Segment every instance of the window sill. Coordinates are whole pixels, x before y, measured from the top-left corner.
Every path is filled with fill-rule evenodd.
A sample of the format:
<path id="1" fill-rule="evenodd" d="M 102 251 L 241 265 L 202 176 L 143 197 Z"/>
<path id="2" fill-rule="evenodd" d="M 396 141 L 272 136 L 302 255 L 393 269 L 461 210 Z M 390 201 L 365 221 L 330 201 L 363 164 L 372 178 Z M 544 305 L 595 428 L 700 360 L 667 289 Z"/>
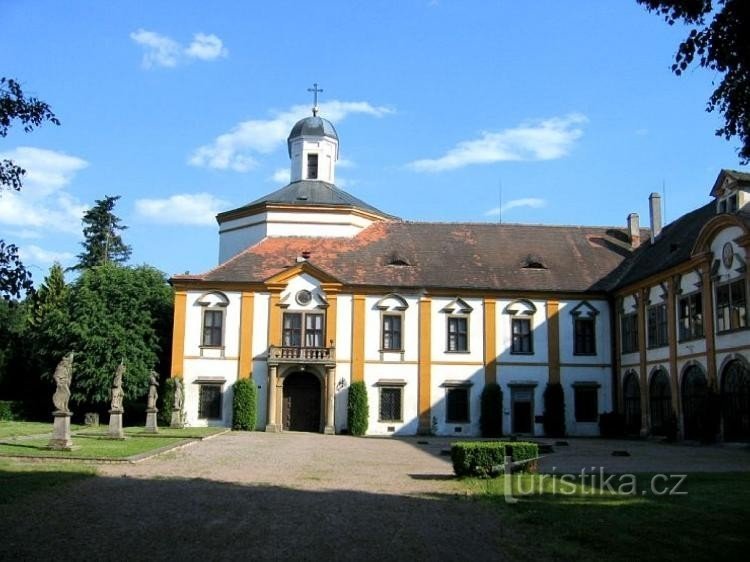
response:
<path id="1" fill-rule="evenodd" d="M 448 424 L 464 424 L 464 425 L 472 423 L 469 421 L 471 420 L 445 420 L 445 423 Z"/>
<path id="2" fill-rule="evenodd" d="M 402 353 L 405 351 L 402 349 L 380 349 L 379 352 L 382 353 Z"/>
<path id="3" fill-rule="evenodd" d="M 594 357 L 598 354 L 596 352 L 586 353 L 580 353 L 574 352 L 573 356 L 588 357 Z"/>
<path id="4" fill-rule="evenodd" d="M 224 351 L 225 347 L 226 346 L 221 345 L 217 346 L 205 345 L 201 345 L 200 344 L 199 349 L 220 350 Z"/>
<path id="5" fill-rule="evenodd" d="M 534 352 L 533 351 L 529 352 L 511 351 L 510 354 L 513 355 L 523 355 L 530 356 L 534 355 Z"/>
<path id="6" fill-rule="evenodd" d="M 471 350 L 445 350 L 445 352 L 443 353 L 450 354 L 462 354 L 464 355 L 472 353 L 469 351 Z"/>
<path id="7" fill-rule="evenodd" d="M 750 327 L 745 326 L 747 327 L 732 328 L 727 330 L 718 331 L 717 330 L 716 335 L 725 335 L 735 333 L 739 333 L 744 332 L 750 330 Z"/>
<path id="8" fill-rule="evenodd" d="M 390 424 L 391 423 L 403 423 L 403 419 L 393 420 L 388 420 L 378 419 L 378 423 Z"/>
<path id="9" fill-rule="evenodd" d="M 666 343 L 662 343 L 664 344 L 651 345 L 647 346 L 646 350 L 652 350 L 661 349 L 666 347 L 670 344 Z"/>
<path id="10" fill-rule="evenodd" d="M 686 343 L 693 342 L 698 340 L 705 339 L 705 335 L 695 335 L 697 336 L 693 336 L 682 338 L 683 339 L 678 339 L 678 343 Z"/>

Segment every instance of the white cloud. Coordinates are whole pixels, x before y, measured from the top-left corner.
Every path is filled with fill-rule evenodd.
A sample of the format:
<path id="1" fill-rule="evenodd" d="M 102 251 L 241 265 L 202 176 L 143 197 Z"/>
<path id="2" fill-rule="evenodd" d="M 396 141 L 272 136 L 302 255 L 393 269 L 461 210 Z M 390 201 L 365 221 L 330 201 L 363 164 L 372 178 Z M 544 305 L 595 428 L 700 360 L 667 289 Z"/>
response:
<path id="1" fill-rule="evenodd" d="M 70 261 L 76 256 L 72 253 L 68 252 L 63 252 L 49 251 L 35 245 L 19 247 L 19 254 L 21 259 L 29 265 L 48 265 L 56 262 L 65 263 Z"/>
<path id="2" fill-rule="evenodd" d="M 278 168 L 273 174 L 270 179 L 271 181 L 282 184 L 287 185 L 290 181 L 290 170 L 287 168 Z"/>
<path id="3" fill-rule="evenodd" d="M 422 159 L 411 162 L 408 167 L 419 172 L 438 172 L 455 169 L 474 164 L 488 164 L 503 161 L 548 160 L 557 159 L 567 155 L 575 142 L 583 135 L 582 125 L 588 121 L 584 115 L 574 113 L 561 117 L 555 117 L 544 120 L 523 123 L 516 127 L 496 132 L 482 132 L 480 138 L 460 142 L 441 157 L 434 159 Z"/>
<path id="4" fill-rule="evenodd" d="M 209 61 L 228 56 L 228 51 L 219 37 L 213 34 L 196 33 L 191 43 L 186 47 L 168 36 L 151 31 L 140 29 L 130 34 L 130 38 L 144 49 L 142 61 L 143 68 L 162 67 L 172 68 L 192 59 Z"/>
<path id="5" fill-rule="evenodd" d="M 284 111 L 276 112 L 271 119 L 242 121 L 226 133 L 220 135 L 210 144 L 202 146 L 195 150 L 188 160 L 189 165 L 207 167 L 224 170 L 228 169 L 240 172 L 248 171 L 258 164 L 252 153 L 267 154 L 281 146 L 286 140 L 290 130 L 297 121 L 309 115 L 310 109 L 305 105 L 296 105 Z M 374 106 L 367 102 L 348 102 L 332 100 L 332 101 L 320 104 L 320 111 L 325 118 L 335 122 L 341 122 L 350 114 L 361 114 L 378 117 L 393 113 L 393 110 L 382 106 Z"/>
<path id="6" fill-rule="evenodd" d="M 226 57 L 229 51 L 224 47 L 221 39 L 213 34 L 196 33 L 194 37 L 193 41 L 185 51 L 185 55 L 189 57 L 207 61 Z"/>
<path id="7" fill-rule="evenodd" d="M 485 213 L 486 216 L 500 216 L 510 210 L 516 208 L 524 207 L 535 208 L 541 208 L 546 206 L 546 200 L 539 198 L 521 198 L 519 199 L 511 200 L 499 207 L 492 208 Z"/>
<path id="8" fill-rule="evenodd" d="M 228 203 L 208 193 L 197 193 L 195 194 L 177 194 L 164 199 L 138 199 L 135 203 L 135 210 L 138 215 L 151 221 L 166 224 L 209 225 L 215 225 L 215 215 L 227 207 Z"/>
<path id="9" fill-rule="evenodd" d="M 0 225 L 7 225 L 19 227 L 23 230 L 63 232 L 81 234 L 81 217 L 87 208 L 63 190 L 70 184 L 77 172 L 89 165 L 85 160 L 59 152 L 31 147 L 19 147 L 8 152 L 0 153 L 0 159 L 9 158 L 25 169 L 27 173 L 23 176 L 23 186 L 20 192 L 6 191 L 0 197 Z"/>
<path id="10" fill-rule="evenodd" d="M 356 163 L 354 161 L 346 159 L 340 159 L 336 162 L 336 166 L 339 168 L 352 168 L 356 167 Z"/>

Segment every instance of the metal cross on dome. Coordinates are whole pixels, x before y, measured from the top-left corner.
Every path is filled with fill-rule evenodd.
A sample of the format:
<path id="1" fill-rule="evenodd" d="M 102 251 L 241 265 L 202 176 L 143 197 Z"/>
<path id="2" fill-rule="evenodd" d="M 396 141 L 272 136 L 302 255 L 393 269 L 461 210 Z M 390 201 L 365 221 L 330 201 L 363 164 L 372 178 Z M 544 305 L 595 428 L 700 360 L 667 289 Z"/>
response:
<path id="1" fill-rule="evenodd" d="M 313 88 L 308 88 L 307 91 L 314 93 L 314 105 L 312 109 L 313 113 L 313 116 L 317 116 L 319 110 L 318 103 L 318 93 L 323 92 L 323 89 L 319 89 L 317 83 L 313 83 Z"/>

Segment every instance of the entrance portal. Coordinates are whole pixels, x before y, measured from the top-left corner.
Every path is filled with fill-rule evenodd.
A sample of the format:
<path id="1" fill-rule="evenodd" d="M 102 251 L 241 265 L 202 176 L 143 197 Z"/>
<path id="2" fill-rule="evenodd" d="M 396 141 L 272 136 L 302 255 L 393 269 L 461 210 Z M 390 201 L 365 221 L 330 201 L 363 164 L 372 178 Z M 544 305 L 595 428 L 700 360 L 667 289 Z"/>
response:
<path id="1" fill-rule="evenodd" d="M 285 377 L 283 385 L 283 408 L 282 412 L 283 430 L 290 431 L 321 432 L 321 387 L 319 379 L 314 374 L 306 372 L 296 372 Z"/>
<path id="2" fill-rule="evenodd" d="M 533 387 L 511 387 L 511 402 L 512 406 L 511 413 L 511 425 L 513 433 L 522 434 L 533 434 L 534 430 L 533 424 L 534 422 Z"/>

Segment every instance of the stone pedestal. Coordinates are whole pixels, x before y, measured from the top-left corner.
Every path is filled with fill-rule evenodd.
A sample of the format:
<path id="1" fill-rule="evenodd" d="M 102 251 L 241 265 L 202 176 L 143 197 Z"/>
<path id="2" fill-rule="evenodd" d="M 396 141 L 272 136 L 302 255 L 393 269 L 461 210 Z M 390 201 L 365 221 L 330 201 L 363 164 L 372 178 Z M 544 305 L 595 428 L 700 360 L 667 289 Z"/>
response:
<path id="1" fill-rule="evenodd" d="M 146 408 L 146 418 L 145 433 L 158 433 L 158 423 L 157 418 L 158 408 Z"/>
<path id="2" fill-rule="evenodd" d="M 123 410 L 109 410 L 110 417 L 107 438 L 121 440 L 125 439 L 122 420 Z"/>
<path id="3" fill-rule="evenodd" d="M 280 431 L 279 427 L 275 424 L 267 424 L 264 431 L 269 432 L 276 433 L 280 432 Z"/>
<path id="4" fill-rule="evenodd" d="M 54 422 L 53 435 L 48 444 L 48 449 L 70 451 L 74 449 L 70 431 L 70 421 L 72 414 L 69 412 L 59 412 L 53 412 Z"/>
<path id="5" fill-rule="evenodd" d="M 172 414 L 170 425 L 171 428 L 175 428 L 180 429 L 184 428 L 183 417 L 182 411 L 173 411 Z"/>

